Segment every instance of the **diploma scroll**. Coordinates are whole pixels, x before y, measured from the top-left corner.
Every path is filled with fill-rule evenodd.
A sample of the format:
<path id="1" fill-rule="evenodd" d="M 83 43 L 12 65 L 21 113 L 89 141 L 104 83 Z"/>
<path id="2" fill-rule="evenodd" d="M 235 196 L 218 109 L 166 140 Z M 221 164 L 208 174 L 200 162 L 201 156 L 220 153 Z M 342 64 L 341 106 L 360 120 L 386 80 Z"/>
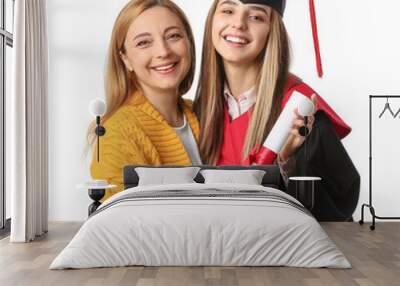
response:
<path id="1" fill-rule="evenodd" d="M 272 164 L 275 160 L 277 156 L 284 146 L 288 138 L 296 116 L 294 112 L 295 108 L 298 108 L 299 114 L 303 116 L 308 116 L 313 114 L 314 108 L 314 104 L 309 98 L 302 94 L 295 91 L 290 98 L 268 136 L 258 153 L 250 156 L 250 164 L 263 165 Z"/>

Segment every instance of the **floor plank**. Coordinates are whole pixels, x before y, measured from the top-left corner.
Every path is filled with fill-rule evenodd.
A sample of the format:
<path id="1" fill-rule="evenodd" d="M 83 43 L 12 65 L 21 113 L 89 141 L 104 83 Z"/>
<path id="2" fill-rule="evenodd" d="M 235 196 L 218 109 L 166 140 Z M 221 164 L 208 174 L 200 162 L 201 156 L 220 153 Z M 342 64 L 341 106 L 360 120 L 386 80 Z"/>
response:
<path id="1" fill-rule="evenodd" d="M 356 223 L 322 223 L 323 228 L 343 252 L 352 264 L 353 269 L 314 269 L 278 267 L 132 267 L 49 271 L 48 267 L 52 261 L 67 244 L 79 229 L 82 223 L 78 222 L 52 222 L 49 227 L 49 233 L 29 244 L 10 244 L 8 237 L 0 241 L 0 286 L 47 285 L 67 286 L 82 285 L 86 286 L 97 285 L 171 286 L 191 285 L 196 286 L 239 286 L 294 285 L 314 286 L 325 285 L 368 286 L 400 286 L 400 222 L 379 222 L 375 231 L 370 231 L 368 225 L 361 226 Z"/>

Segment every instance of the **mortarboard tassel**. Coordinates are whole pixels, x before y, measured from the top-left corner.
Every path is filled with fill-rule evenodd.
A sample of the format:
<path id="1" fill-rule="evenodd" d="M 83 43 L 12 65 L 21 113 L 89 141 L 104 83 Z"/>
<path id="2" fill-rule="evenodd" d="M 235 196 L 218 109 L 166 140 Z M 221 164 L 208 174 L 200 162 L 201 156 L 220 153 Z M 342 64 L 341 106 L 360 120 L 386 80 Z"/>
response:
<path id="1" fill-rule="evenodd" d="M 316 60 L 316 64 L 319 78 L 320 76 L 320 79 L 323 75 L 322 61 L 321 59 L 320 48 L 319 44 L 318 33 L 315 8 L 314 1 L 315 0 L 309 0 L 310 13 L 312 29 L 314 45 Z"/>

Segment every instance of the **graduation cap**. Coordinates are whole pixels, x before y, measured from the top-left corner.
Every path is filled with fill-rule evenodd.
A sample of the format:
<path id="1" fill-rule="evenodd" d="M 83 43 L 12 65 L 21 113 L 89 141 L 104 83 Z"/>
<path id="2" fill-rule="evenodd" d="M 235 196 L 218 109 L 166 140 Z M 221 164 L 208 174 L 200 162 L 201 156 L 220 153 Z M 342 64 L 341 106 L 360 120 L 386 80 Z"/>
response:
<path id="1" fill-rule="evenodd" d="M 315 7 L 314 0 L 309 0 L 309 5 L 311 22 L 313 37 L 314 45 L 316 60 L 316 64 L 319 77 L 323 76 L 322 60 L 321 59 L 319 42 L 317 25 Z M 282 16 L 283 16 L 286 5 L 286 0 L 239 0 L 244 4 L 253 4 L 266 5 L 270 7 L 276 11 Z"/>
<path id="2" fill-rule="evenodd" d="M 244 4 L 253 4 L 266 5 L 274 9 L 275 10 L 276 10 L 282 17 L 284 12 L 286 4 L 286 0 L 239 0 Z"/>

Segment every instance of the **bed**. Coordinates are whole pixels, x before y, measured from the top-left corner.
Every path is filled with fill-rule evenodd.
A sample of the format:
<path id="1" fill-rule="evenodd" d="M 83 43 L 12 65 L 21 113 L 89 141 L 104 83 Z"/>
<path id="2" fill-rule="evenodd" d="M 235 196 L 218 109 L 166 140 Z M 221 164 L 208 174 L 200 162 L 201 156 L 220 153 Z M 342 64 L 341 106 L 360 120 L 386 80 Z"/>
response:
<path id="1" fill-rule="evenodd" d="M 86 221 L 72 240 L 50 265 L 50 269 L 114 267 L 139 265 L 150 266 L 272 266 L 350 268 L 350 263 L 327 235 L 311 214 L 295 199 L 279 189 L 282 185 L 279 170 L 276 166 L 258 166 L 246 167 L 228 166 L 222 167 L 200 166 L 201 171 L 215 169 L 244 171 L 249 169 L 265 171 L 258 185 L 253 184 L 204 182 L 204 176 L 199 172 L 192 183 L 140 185 L 137 171 L 144 166 L 126 166 L 124 170 L 124 178 L 125 190 L 113 196 L 103 203 Z"/>

